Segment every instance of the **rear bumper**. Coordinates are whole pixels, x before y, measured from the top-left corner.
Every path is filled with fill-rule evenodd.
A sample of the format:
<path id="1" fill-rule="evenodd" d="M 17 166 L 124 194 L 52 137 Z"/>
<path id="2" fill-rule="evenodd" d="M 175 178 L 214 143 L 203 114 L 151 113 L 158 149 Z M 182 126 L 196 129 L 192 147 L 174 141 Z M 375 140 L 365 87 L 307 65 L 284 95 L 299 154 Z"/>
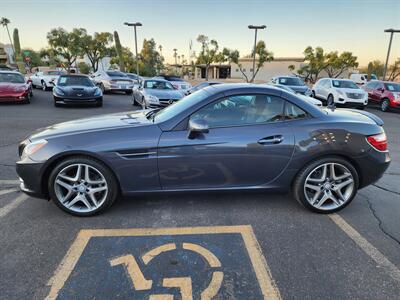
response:
<path id="1" fill-rule="evenodd" d="M 369 154 L 357 159 L 357 163 L 360 174 L 360 184 L 359 189 L 372 184 L 378 181 L 382 177 L 384 173 L 390 165 L 391 160 L 389 152 L 382 152 L 372 149 L 367 153 Z"/>

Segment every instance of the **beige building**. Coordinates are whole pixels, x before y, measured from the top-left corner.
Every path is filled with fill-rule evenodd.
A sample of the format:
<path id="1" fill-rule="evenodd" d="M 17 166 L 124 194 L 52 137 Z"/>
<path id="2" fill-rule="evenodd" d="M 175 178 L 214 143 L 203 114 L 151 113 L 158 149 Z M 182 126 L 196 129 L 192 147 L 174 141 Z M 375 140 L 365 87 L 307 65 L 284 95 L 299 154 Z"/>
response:
<path id="1" fill-rule="evenodd" d="M 285 58 L 281 58 L 277 57 L 273 61 L 264 63 L 263 67 L 261 67 L 256 76 L 255 81 L 259 81 L 264 82 L 269 81 L 272 77 L 280 75 L 290 75 L 291 73 L 288 66 L 293 65 L 296 71 L 298 69 L 304 65 L 304 58 L 289 57 Z M 241 65 L 243 73 L 245 73 L 249 80 L 251 79 L 253 72 L 253 58 L 242 58 L 238 61 Z M 243 79 L 245 78 L 240 69 L 238 65 L 232 63 L 231 68 L 231 78 L 239 79 Z M 256 70 L 257 68 L 257 60 L 256 62 Z"/>

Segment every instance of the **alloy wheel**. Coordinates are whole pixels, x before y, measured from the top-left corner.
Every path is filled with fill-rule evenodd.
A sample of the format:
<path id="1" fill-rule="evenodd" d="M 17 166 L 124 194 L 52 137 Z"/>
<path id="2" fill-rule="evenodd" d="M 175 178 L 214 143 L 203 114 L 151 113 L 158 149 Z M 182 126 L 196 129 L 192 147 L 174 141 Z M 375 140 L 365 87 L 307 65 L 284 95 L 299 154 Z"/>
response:
<path id="1" fill-rule="evenodd" d="M 84 213 L 91 212 L 101 207 L 106 199 L 108 192 L 108 186 L 104 176 L 99 170 L 87 164 L 71 164 L 61 170 L 57 175 L 54 182 L 54 191 L 59 202 L 66 208 L 71 211 Z"/>
<path id="2" fill-rule="evenodd" d="M 388 99 L 387 101 L 386 99 L 382 101 L 381 104 L 381 110 L 384 112 L 388 110 L 389 104 Z"/>
<path id="3" fill-rule="evenodd" d="M 353 176 L 349 169 L 343 165 L 338 163 L 325 163 L 313 169 L 307 177 L 304 184 L 304 195 L 309 204 L 320 210 L 333 210 L 342 206 L 350 200 L 355 188 L 355 184 Z"/>
<path id="4" fill-rule="evenodd" d="M 47 87 L 45 82 L 42 82 L 42 90 L 45 91 L 47 90 Z"/>

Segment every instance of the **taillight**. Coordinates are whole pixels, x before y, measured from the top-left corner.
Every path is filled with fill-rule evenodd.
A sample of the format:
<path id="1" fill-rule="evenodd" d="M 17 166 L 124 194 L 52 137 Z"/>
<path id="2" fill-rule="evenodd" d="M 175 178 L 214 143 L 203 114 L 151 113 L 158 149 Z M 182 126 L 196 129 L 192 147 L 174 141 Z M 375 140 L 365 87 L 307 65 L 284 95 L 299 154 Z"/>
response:
<path id="1" fill-rule="evenodd" d="M 387 138 L 385 133 L 384 132 L 376 135 L 370 136 L 367 137 L 367 140 L 372 147 L 379 151 L 386 151 L 387 149 Z"/>

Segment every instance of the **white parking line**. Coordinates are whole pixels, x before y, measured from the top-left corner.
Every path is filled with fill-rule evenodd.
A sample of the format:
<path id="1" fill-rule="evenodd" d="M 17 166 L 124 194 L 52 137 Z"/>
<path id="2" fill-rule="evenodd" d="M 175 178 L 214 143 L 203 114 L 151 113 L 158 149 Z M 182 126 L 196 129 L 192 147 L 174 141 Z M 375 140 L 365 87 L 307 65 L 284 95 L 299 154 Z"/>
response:
<path id="1" fill-rule="evenodd" d="M 391 262 L 376 248 L 370 243 L 358 232 L 341 217 L 337 214 L 333 214 L 329 215 L 330 219 L 351 238 L 364 252 L 376 262 L 378 266 L 386 270 L 389 275 L 394 279 L 400 283 L 400 270 Z"/>
<path id="2" fill-rule="evenodd" d="M 3 195 L 17 191 L 17 189 L 7 189 L 3 190 L 0 190 L 0 196 Z"/>
<path id="3" fill-rule="evenodd" d="M 19 196 L 10 203 L 1 208 L 0 209 L 0 219 L 6 216 L 13 210 L 16 208 L 28 198 L 29 197 L 25 194 L 22 194 Z"/>
<path id="4" fill-rule="evenodd" d="M 19 185 L 20 183 L 20 181 L 18 180 L 0 180 L 0 185 Z"/>

